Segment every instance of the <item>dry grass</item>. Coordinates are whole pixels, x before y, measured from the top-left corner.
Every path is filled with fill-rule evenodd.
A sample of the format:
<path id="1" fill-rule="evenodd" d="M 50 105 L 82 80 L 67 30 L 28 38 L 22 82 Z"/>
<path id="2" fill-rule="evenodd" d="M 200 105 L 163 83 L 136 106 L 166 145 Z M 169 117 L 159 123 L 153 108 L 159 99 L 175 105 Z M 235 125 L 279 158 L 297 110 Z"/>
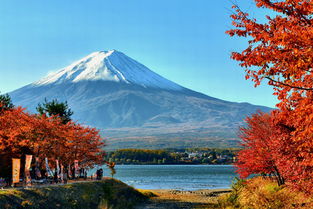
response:
<path id="1" fill-rule="evenodd" d="M 236 208 L 245 209 L 297 209 L 295 208 L 304 209 L 313 209 L 313 197 L 307 197 L 304 193 L 298 192 L 292 190 L 286 186 L 278 186 L 276 182 L 260 177 L 256 177 L 251 179 L 244 183 L 239 181 L 239 184 L 235 185 L 232 193 L 223 196 L 219 198 L 219 208 L 228 209 Z"/>

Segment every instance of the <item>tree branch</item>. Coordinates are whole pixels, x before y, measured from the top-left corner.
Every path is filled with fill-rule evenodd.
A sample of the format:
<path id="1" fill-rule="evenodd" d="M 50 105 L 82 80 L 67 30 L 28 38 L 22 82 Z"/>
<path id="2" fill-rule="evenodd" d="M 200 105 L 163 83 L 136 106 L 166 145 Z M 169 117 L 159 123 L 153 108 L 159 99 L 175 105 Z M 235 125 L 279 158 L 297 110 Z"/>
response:
<path id="1" fill-rule="evenodd" d="M 282 85 L 292 88 L 303 90 L 309 91 L 313 91 L 313 88 L 309 88 L 296 86 L 291 85 L 278 81 L 275 80 L 267 76 L 265 78 L 271 81 L 279 84 Z"/>

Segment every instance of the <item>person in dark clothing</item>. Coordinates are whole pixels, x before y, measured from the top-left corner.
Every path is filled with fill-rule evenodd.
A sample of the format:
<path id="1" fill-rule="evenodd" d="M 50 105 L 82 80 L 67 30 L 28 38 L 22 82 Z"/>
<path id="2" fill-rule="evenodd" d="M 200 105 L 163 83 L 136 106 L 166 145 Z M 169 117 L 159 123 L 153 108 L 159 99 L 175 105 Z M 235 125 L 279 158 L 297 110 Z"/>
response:
<path id="1" fill-rule="evenodd" d="M 85 168 L 84 175 L 84 180 L 87 180 L 87 170 Z"/>
<path id="2" fill-rule="evenodd" d="M 99 180 L 100 180 L 100 171 L 101 170 L 97 169 L 96 174 L 96 179 Z"/>
<path id="3" fill-rule="evenodd" d="M 103 171 L 102 167 L 99 171 L 99 180 L 102 180 L 103 175 Z"/>
<path id="4" fill-rule="evenodd" d="M 55 171 L 54 176 L 54 181 L 57 185 L 58 181 L 58 176 L 57 171 Z"/>
<path id="5" fill-rule="evenodd" d="M 76 174 L 75 171 L 76 171 L 74 167 L 72 169 L 72 179 L 75 179 L 76 178 Z"/>
<path id="6" fill-rule="evenodd" d="M 30 170 L 30 175 L 31 179 L 35 179 L 38 180 L 37 176 L 36 175 L 35 169 L 36 169 L 35 165 L 33 165 Z"/>
<path id="7" fill-rule="evenodd" d="M 63 180 L 64 184 L 67 184 L 68 178 L 68 172 L 67 171 L 63 173 Z"/>

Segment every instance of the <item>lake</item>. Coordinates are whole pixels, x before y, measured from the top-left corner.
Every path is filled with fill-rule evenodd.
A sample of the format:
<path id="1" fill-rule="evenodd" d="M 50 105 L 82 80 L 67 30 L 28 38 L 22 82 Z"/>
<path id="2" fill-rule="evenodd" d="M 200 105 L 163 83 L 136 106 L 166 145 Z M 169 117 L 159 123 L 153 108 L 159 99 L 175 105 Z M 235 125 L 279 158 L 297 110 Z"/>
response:
<path id="1" fill-rule="evenodd" d="M 234 167 L 231 165 L 117 165 L 116 168 L 117 173 L 114 177 L 136 188 L 143 189 L 165 189 L 188 190 L 211 189 L 230 188 L 233 178 L 237 176 L 234 171 Z M 104 173 L 105 177 L 109 175 L 109 171 L 105 166 Z"/>

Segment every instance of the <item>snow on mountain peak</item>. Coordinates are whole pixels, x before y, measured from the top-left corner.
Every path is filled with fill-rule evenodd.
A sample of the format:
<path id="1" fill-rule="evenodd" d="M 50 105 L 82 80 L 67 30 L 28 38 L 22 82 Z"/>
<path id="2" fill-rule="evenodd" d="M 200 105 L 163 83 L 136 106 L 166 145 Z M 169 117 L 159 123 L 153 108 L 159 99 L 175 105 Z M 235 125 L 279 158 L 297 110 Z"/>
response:
<path id="1" fill-rule="evenodd" d="M 98 80 L 121 82 L 140 85 L 144 87 L 162 88 L 172 90 L 180 90 L 184 88 L 162 77 L 136 61 L 122 53 L 115 50 L 108 51 L 100 51 L 92 53 L 87 56 L 56 72 L 50 74 L 44 78 L 32 84 L 36 86 L 54 84 L 59 84 L 67 82 L 74 82 Z"/>

